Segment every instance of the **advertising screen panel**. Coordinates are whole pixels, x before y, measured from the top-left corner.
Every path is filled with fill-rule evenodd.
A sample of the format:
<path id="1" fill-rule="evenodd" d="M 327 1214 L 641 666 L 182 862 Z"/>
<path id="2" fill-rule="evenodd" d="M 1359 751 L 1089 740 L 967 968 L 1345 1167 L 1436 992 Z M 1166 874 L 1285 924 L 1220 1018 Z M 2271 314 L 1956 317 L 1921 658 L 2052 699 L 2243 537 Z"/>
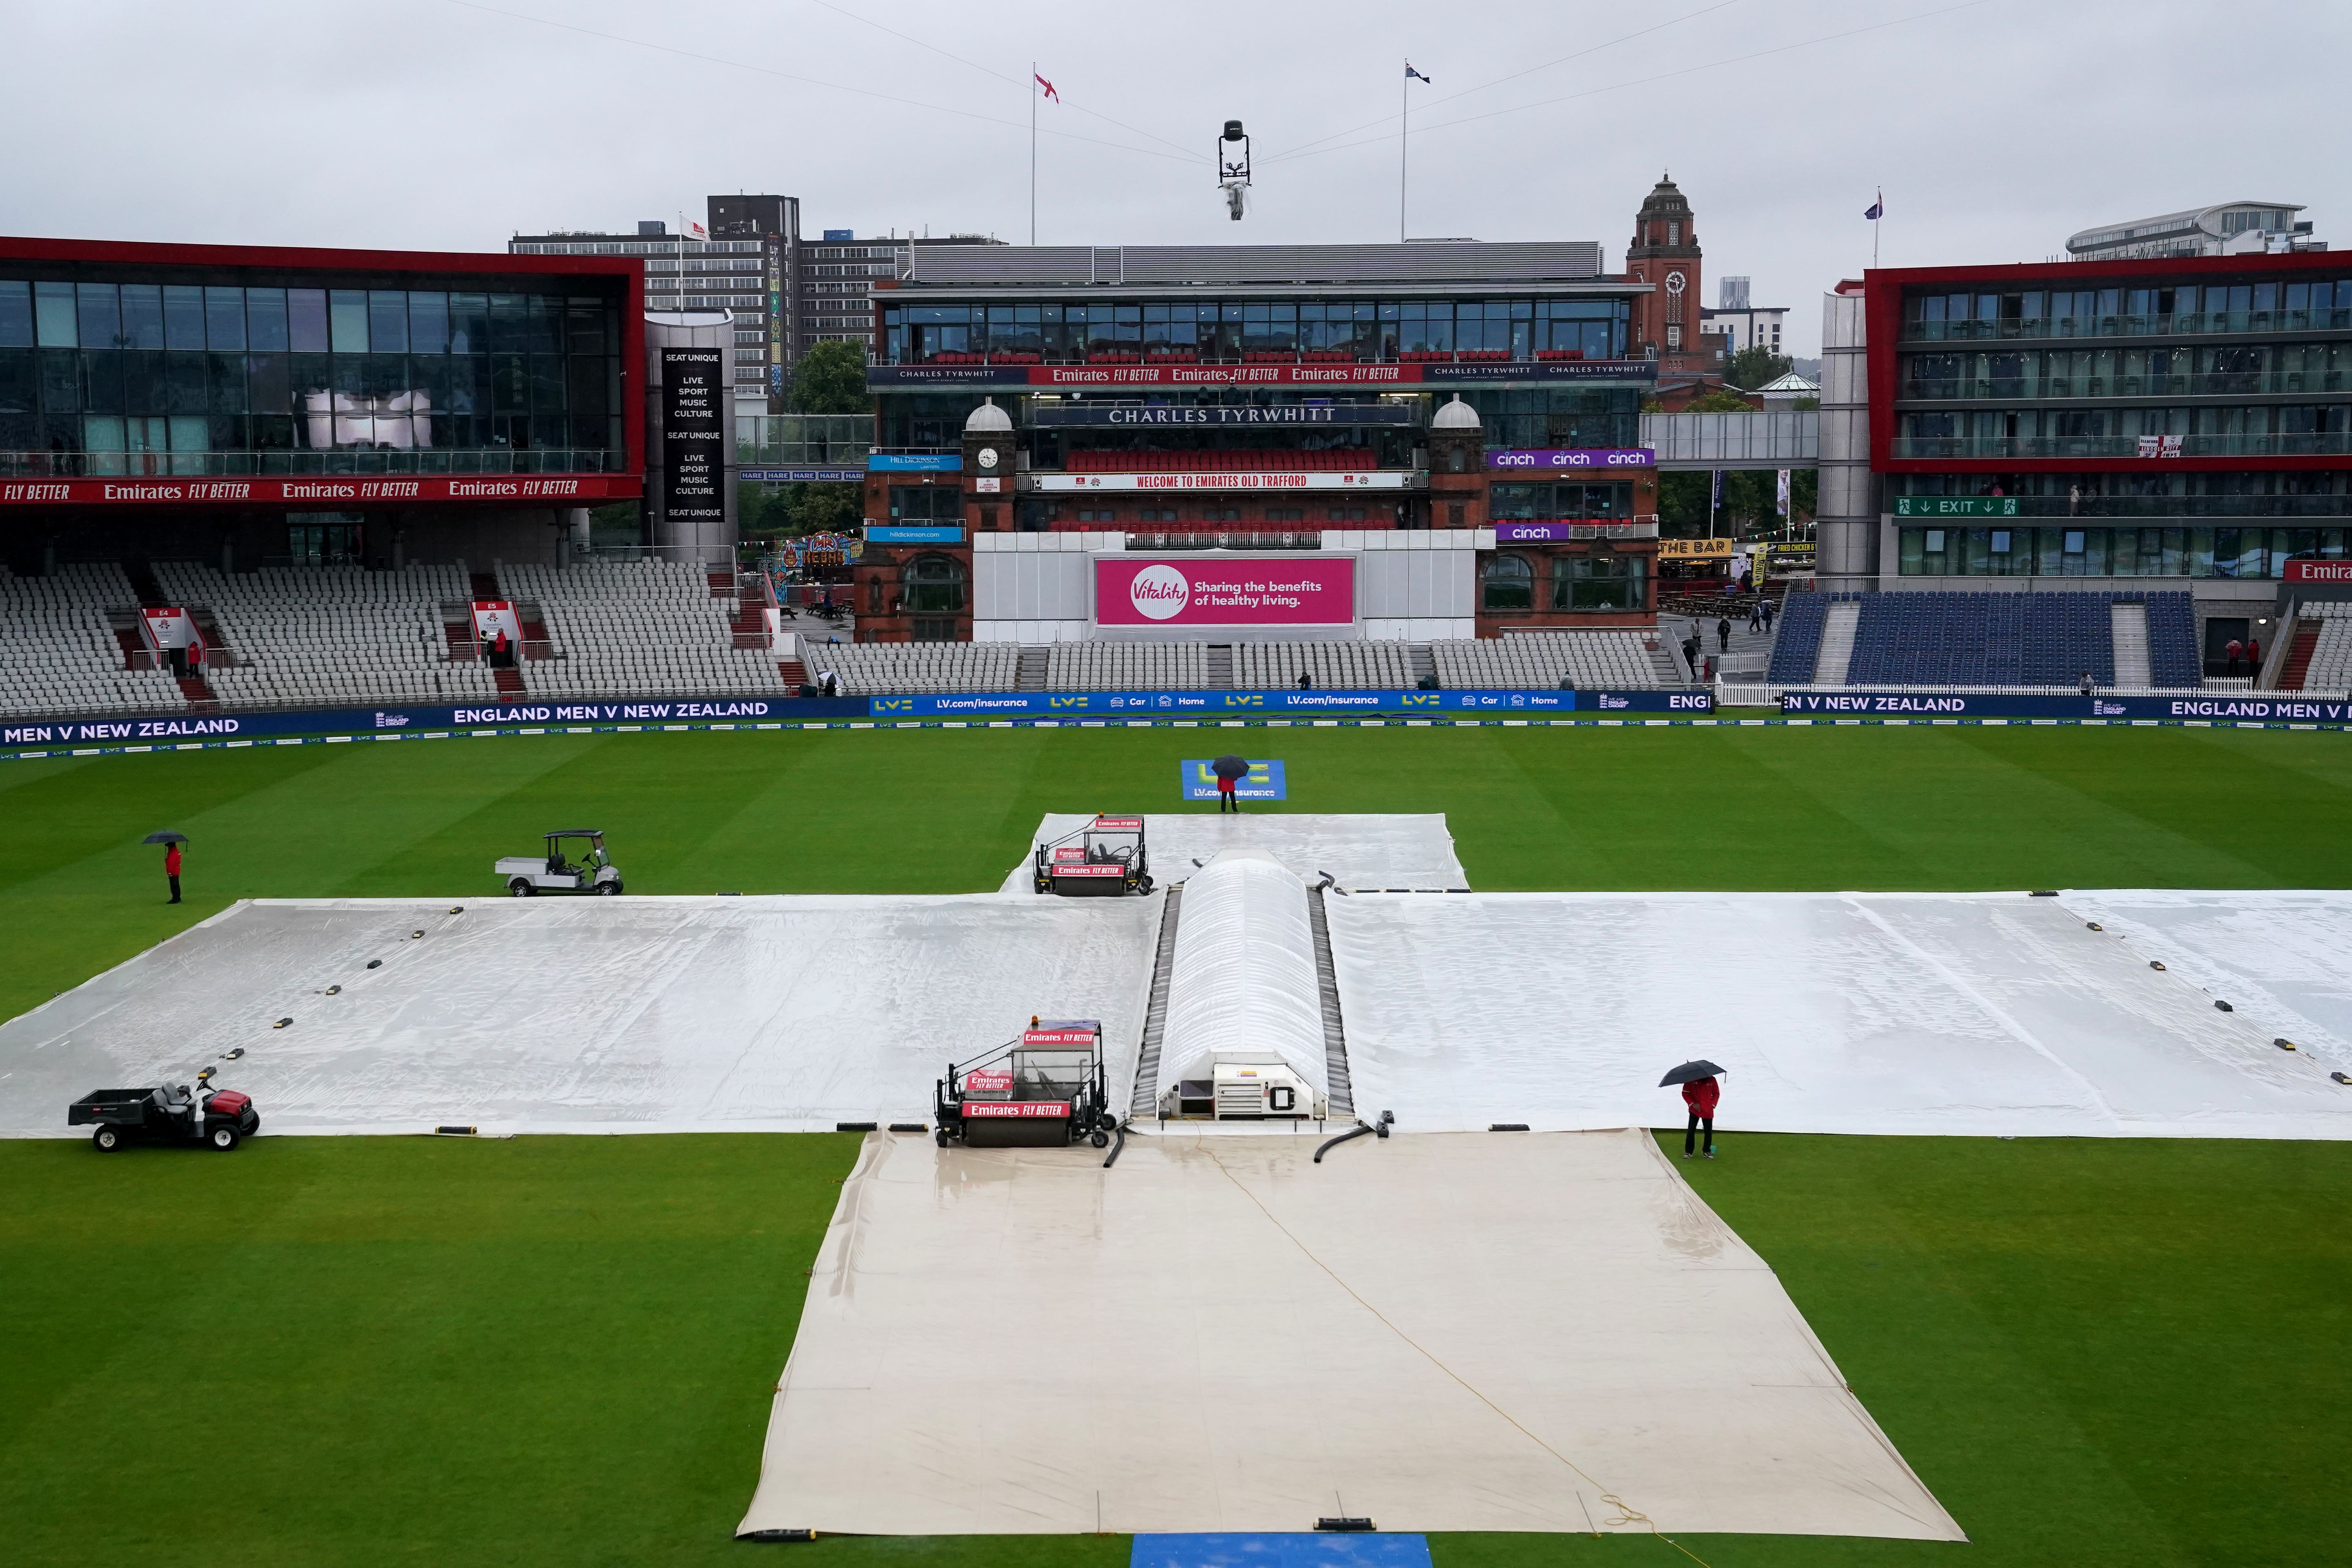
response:
<path id="1" fill-rule="evenodd" d="M 1302 557 L 1276 556 L 1246 559 L 1125 556 L 1098 556 L 1094 561 L 1096 618 L 1100 626 L 1124 627 L 1235 626 L 1333 626 L 1349 625 L 1355 617 L 1355 562 L 1352 556 Z"/>

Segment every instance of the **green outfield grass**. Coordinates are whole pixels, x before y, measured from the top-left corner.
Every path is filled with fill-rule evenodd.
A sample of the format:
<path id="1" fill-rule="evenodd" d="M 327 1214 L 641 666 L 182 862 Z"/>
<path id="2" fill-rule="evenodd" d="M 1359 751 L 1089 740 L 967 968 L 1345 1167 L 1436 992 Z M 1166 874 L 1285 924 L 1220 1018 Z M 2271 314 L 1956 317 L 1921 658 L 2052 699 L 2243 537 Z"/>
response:
<path id="1" fill-rule="evenodd" d="M 842 1565 L 911 1562 L 973 1568 L 1125 1563 L 1119 1538 L 835 1540 L 787 1550 L 730 1542 L 755 1479 L 772 1385 L 789 1348 L 815 1246 L 853 1156 L 854 1137 L 713 1135 L 468 1142 L 399 1138 L 259 1140 L 230 1158 L 158 1148 L 102 1160 L 77 1142 L 0 1143 L 0 1507 L 9 1562 L 45 1567 L 93 1562 L 557 1565 L 723 1563 L 784 1550 Z M 1727 1136 L 1720 1162 L 1686 1167 L 1701 1193 L 1772 1263 L 1869 1409 L 1975 1542 L 1971 1547 L 1811 1538 L 1691 1537 L 1683 1543 L 1715 1568 L 2336 1563 L 2343 1558 L 2333 1477 L 2340 1454 L 2352 1247 L 2327 1217 L 2352 1203 L 2352 1148 L 2333 1144 Z M 1687 1561 L 1647 1538 L 1439 1536 L 1441 1568 Z"/>
<path id="2" fill-rule="evenodd" d="M 464 1143 L 417 1139 L 261 1139 L 232 1158 L 153 1149 L 102 1162 L 78 1142 L 0 1144 L 0 1552 L 22 1563 L 686 1563 L 795 1549 L 832 1563 L 1122 1563 L 1121 1539 L 851 1541 L 761 1550 L 726 1539 L 751 1489 L 771 1390 L 853 1139 L 711 1135 Z M 2333 828 L 2352 801 L 2352 739 L 2329 732 L 2025 729 L 994 731 L 614 735 L 178 753 L 0 764 L 0 887 L 13 920 L 0 963 L 0 1014 L 18 1013 L 243 896 L 501 896 L 488 864 L 553 826 L 602 826 L 637 892 L 969 890 L 996 886 L 1044 811 L 1174 810 L 1177 760 L 1236 745 L 1288 763 L 1293 811 L 1444 811 L 1474 886 L 1484 888 L 1955 889 L 2078 886 L 2343 886 L 2352 849 Z M 2352 1148 L 2325 1144 L 1744 1137 L 1692 1180 L 1776 1268 L 1877 1420 L 1975 1540 L 1972 1547 L 1740 1537 L 1684 1542 L 1712 1565 L 2331 1563 L 2342 1558 L 2334 1499 L 2351 1258 L 2335 1217 L 2352 1195 Z M 1688 1560 L 1646 1538 L 1439 1537 L 1444 1567 Z M 158 852 L 136 841 L 163 826 L 190 834 L 184 907 L 165 908 Z"/>
<path id="3" fill-rule="evenodd" d="M 271 748 L 0 763 L 0 889 L 15 918 L 0 985 L 0 1017 L 36 1005 L 242 896 L 500 896 L 493 858 L 533 850 L 549 827 L 602 826 L 634 891 L 942 892 L 995 888 L 1046 811 L 1175 810 L 1178 761 L 1233 746 L 1286 760 L 1292 799 L 1269 810 L 1445 813 L 1474 887 L 1528 889 L 1946 889 L 2079 886 L 2337 887 L 2352 880 L 2352 838 L 2333 830 L 2352 813 L 2352 735 L 2321 732 L 2060 728 L 1003 730 L 677 733 Z M 137 841 L 161 826 L 190 834 L 184 906 L 165 908 L 160 851 Z"/>

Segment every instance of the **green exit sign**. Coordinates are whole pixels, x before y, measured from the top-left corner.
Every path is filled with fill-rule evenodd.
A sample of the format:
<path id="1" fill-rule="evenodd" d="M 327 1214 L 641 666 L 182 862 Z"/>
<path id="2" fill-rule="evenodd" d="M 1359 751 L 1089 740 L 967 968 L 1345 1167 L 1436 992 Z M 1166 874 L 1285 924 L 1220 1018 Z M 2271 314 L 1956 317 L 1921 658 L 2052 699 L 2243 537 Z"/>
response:
<path id="1" fill-rule="evenodd" d="M 1901 518 L 2014 517 L 2018 515 L 2018 499 L 2013 497 L 1974 497 L 1969 498 L 1899 497 L 1895 499 L 1895 516 Z"/>

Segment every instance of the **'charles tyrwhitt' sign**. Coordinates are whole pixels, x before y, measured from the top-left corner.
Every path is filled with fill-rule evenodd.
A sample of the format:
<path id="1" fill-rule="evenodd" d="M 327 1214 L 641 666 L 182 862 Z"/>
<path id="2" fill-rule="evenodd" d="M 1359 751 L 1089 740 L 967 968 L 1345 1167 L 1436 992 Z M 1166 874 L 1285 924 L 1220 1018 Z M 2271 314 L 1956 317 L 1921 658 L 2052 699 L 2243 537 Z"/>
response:
<path id="1" fill-rule="evenodd" d="M 664 480 L 661 501 L 670 524 L 722 524 L 725 518 L 726 352 L 719 348 L 666 347 L 660 350 L 663 381 L 661 401 Z"/>

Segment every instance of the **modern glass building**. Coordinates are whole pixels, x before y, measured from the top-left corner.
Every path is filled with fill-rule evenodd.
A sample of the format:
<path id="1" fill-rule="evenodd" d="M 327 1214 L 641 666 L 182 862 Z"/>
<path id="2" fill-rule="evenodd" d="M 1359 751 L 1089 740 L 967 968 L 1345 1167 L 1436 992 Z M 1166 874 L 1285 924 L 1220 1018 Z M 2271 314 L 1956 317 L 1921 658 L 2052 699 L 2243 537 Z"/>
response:
<path id="1" fill-rule="evenodd" d="M 619 258 L 476 256 L 0 239 L 0 527 L 71 542 L 104 516 L 110 547 L 138 549 L 129 518 L 226 508 L 237 517 L 274 508 L 358 517 L 377 501 L 418 506 L 587 502 L 639 494 L 644 466 L 642 391 L 633 367 L 642 363 L 641 263 Z"/>
<path id="2" fill-rule="evenodd" d="M 2343 560 L 2352 531 L 2352 259 L 2312 253 L 1871 272 L 1866 279 L 1872 465 L 1884 483 L 1881 578 L 1890 586 L 1961 586 L 1990 578 L 2173 579 L 2209 584 L 2282 580 L 2296 560 Z M 2200 595 L 2244 598 L 2269 591 L 2207 588 Z"/>

